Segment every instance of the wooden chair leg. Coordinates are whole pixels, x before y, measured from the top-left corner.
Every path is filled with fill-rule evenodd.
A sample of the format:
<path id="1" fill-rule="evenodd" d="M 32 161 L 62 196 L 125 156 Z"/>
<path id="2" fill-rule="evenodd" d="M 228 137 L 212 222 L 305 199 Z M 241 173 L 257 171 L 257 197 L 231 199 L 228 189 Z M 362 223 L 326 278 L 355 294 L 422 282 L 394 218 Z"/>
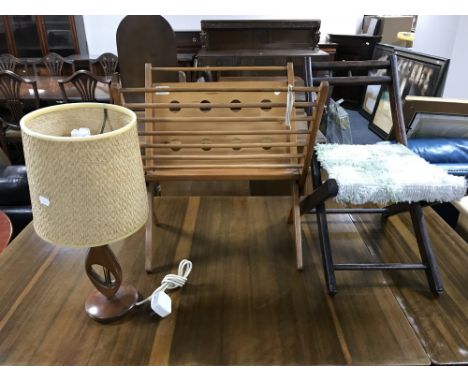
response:
<path id="1" fill-rule="evenodd" d="M 311 167 L 311 178 L 314 191 L 312 194 L 311 203 L 315 209 L 317 218 L 319 241 L 321 250 L 322 260 L 328 293 L 333 297 L 336 293 L 336 281 L 330 243 L 328 229 L 325 205 L 325 200 L 336 195 L 338 191 L 338 187 L 335 181 L 331 182 L 330 179 L 323 183 L 321 177 L 320 166 L 315 155 L 313 156 Z M 304 210 L 307 210 L 310 206 L 303 205 Z"/>
<path id="2" fill-rule="evenodd" d="M 6 136 L 5 135 L 5 131 L 3 127 L 4 126 L 0 126 L 0 147 L 3 151 L 8 160 L 11 161 L 11 159 L 7 144 Z M 2 122 L 0 119 L 0 124 L 2 124 Z"/>
<path id="3" fill-rule="evenodd" d="M 326 282 L 327 288 L 329 295 L 334 296 L 336 293 L 336 282 L 334 268 L 329 237 L 327 222 L 326 212 L 324 203 L 320 203 L 316 208 L 317 223 L 318 225 L 319 241 L 321 250 L 322 260 Z"/>
<path id="4" fill-rule="evenodd" d="M 299 201 L 299 188 L 297 182 L 292 182 L 292 199 L 293 205 L 291 211 L 292 216 L 294 224 L 294 239 L 295 243 L 296 263 L 298 271 L 303 269 L 303 261 L 302 242 L 301 225 L 301 221 Z"/>
<path id="5" fill-rule="evenodd" d="M 410 209 L 410 204 L 408 203 L 398 203 L 385 207 L 385 212 L 381 215 L 384 220 L 390 217 L 400 213 L 409 211 Z"/>
<path id="6" fill-rule="evenodd" d="M 156 217 L 154 210 L 154 201 L 155 183 L 148 183 L 147 193 L 149 210 L 148 217 L 146 224 L 145 239 L 145 270 L 149 273 L 153 271 L 154 247 L 153 232 L 154 234 L 154 223 L 157 222 Z"/>
<path id="7" fill-rule="evenodd" d="M 294 204 L 293 204 L 290 210 L 288 217 L 287 223 L 289 224 L 293 224 L 294 220 Z"/>
<path id="8" fill-rule="evenodd" d="M 417 204 L 411 204 L 410 209 L 410 213 L 413 225 L 413 227 L 417 241 L 421 258 L 424 265 L 427 279 L 431 290 L 437 296 L 443 292 L 443 287 L 435 256 L 432 250 L 421 206 L 418 202 Z"/>

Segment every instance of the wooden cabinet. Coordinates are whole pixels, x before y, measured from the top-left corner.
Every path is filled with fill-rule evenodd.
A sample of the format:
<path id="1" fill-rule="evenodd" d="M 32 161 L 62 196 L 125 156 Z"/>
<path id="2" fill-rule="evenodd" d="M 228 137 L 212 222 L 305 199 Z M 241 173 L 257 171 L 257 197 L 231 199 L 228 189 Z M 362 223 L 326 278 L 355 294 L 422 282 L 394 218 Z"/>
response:
<path id="1" fill-rule="evenodd" d="M 287 62 L 293 62 L 296 73 L 305 79 L 306 75 L 305 61 L 325 61 L 329 60 L 329 54 L 321 50 L 317 46 L 320 36 L 320 20 L 201 20 L 202 49 L 198 52 L 198 66 L 285 66 Z M 262 73 L 249 72 L 253 77 Z M 283 74 L 280 72 L 272 72 L 272 76 Z"/>
<path id="2" fill-rule="evenodd" d="M 82 16 L 48 15 L 37 16 L 29 15 L 0 16 L 0 53 L 9 53 L 21 58 L 33 58 L 42 57 L 51 52 L 55 52 L 63 56 L 67 56 L 73 54 L 87 54 L 87 47 Z"/>

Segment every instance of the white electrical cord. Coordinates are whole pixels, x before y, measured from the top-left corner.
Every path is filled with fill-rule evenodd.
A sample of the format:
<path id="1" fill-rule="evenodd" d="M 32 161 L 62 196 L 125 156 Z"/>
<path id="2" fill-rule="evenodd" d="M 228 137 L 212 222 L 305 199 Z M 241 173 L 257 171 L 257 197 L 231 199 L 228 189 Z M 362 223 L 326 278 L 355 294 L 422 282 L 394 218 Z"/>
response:
<path id="1" fill-rule="evenodd" d="M 151 307 L 156 313 L 162 317 L 167 316 L 171 311 L 171 301 L 169 297 L 164 291 L 174 289 L 184 286 L 192 269 L 192 262 L 188 260 L 184 259 L 180 263 L 178 269 L 178 274 L 169 274 L 164 277 L 160 285 L 150 296 L 143 300 L 136 303 L 137 307 L 151 300 Z"/>
<path id="2" fill-rule="evenodd" d="M 285 125 L 289 127 L 290 130 L 291 128 L 291 116 L 293 108 L 294 102 L 294 97 L 293 86 L 290 84 L 288 84 L 287 101 L 286 105 L 285 118 Z"/>

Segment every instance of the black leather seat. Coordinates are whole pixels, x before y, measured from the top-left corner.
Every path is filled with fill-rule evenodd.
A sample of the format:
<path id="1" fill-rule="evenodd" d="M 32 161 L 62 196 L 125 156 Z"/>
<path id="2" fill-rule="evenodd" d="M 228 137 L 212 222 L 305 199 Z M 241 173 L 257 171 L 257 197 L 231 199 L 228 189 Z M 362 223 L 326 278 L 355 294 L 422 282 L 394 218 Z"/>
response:
<path id="1" fill-rule="evenodd" d="M 453 175 L 468 176 L 468 138 L 442 138 L 426 138 L 408 139 L 408 147 L 414 152 L 429 162 L 444 168 Z"/>
<path id="2" fill-rule="evenodd" d="M 13 238 L 28 224 L 32 221 L 32 211 L 28 184 L 26 170 L 26 166 L 16 165 L 10 165 L 0 164 L 0 209 L 7 214 L 11 221 L 13 226 Z"/>

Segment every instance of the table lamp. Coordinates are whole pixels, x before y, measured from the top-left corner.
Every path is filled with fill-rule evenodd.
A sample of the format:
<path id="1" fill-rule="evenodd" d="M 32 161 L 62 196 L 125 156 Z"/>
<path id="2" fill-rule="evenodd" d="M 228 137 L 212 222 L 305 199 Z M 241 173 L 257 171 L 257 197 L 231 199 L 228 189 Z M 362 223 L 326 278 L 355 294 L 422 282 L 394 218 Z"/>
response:
<path id="1" fill-rule="evenodd" d="M 108 244 L 124 239 L 139 230 L 146 222 L 148 211 L 145 180 L 138 139 L 135 113 L 120 106 L 95 103 L 77 103 L 47 107 L 27 114 L 20 123 L 33 212 L 33 225 L 38 235 L 45 240 L 54 244 L 71 247 L 91 247 L 85 262 L 86 273 L 97 290 L 86 299 L 85 308 L 89 316 L 98 321 L 105 322 L 118 319 L 131 310 L 139 298 L 137 290 L 131 286 L 121 286 L 122 270 Z M 72 132 L 83 132 L 89 129 L 88 136 L 71 136 Z"/>

